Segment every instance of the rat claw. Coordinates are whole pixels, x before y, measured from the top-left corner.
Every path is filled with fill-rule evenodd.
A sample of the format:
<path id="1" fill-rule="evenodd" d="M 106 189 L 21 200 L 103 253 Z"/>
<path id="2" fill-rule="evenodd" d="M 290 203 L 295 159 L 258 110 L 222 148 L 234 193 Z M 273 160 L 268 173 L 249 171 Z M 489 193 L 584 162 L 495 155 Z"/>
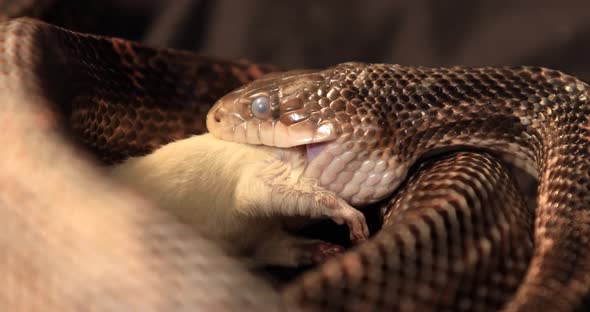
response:
<path id="1" fill-rule="evenodd" d="M 342 201 L 343 204 L 337 209 L 334 212 L 331 216 L 330 216 L 332 220 L 338 224 L 345 224 L 349 227 L 350 235 L 350 239 L 354 244 L 359 243 L 367 239 L 369 235 L 368 226 L 366 222 L 365 217 L 361 212 Z"/>

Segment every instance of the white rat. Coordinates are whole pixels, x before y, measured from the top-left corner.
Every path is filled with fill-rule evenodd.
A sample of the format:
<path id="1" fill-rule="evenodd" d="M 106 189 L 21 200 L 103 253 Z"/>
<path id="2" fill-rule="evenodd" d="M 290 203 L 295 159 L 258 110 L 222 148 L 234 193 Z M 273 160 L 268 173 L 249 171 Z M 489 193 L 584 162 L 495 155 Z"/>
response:
<path id="1" fill-rule="evenodd" d="M 363 214 L 329 191 L 319 186 L 318 182 L 302 176 L 306 162 L 304 153 L 295 149 L 286 149 L 221 141 L 208 133 L 166 144 L 147 156 L 131 158 L 112 169 L 112 174 L 156 202 L 164 209 L 174 214 L 201 234 L 217 242 L 231 255 L 251 257 L 258 264 L 296 266 L 313 263 L 320 241 L 292 236 L 283 229 L 280 216 L 303 216 L 313 218 L 329 218 L 340 224 L 345 223 L 349 227 L 351 241 L 357 242 L 368 238 L 368 228 Z"/>

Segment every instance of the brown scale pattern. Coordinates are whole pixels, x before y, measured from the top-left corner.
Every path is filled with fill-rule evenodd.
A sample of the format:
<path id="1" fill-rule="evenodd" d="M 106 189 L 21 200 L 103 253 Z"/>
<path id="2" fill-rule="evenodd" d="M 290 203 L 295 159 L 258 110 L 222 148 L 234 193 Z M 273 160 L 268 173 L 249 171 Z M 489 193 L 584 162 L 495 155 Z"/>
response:
<path id="1" fill-rule="evenodd" d="M 448 149 L 484 150 L 503 157 L 539 177 L 535 216 L 535 252 L 525 279 L 514 297 L 506 307 L 506 311 L 529 311 L 542 308 L 553 311 L 567 311 L 575 309 L 590 292 L 590 251 L 587 247 L 590 239 L 590 188 L 587 178 L 590 173 L 590 108 L 587 84 L 567 74 L 541 67 L 480 67 L 427 68 L 385 64 L 345 63 L 323 70 L 302 72 L 290 72 L 245 86 L 222 100 L 218 107 L 229 106 L 233 99 L 247 99 L 249 94 L 259 90 L 278 94 L 280 106 L 285 100 L 299 99 L 298 105 L 289 102 L 289 107 L 307 107 L 308 119 L 298 120 L 303 125 L 333 124 L 340 137 L 329 143 L 330 152 L 345 150 L 350 160 L 336 179 L 354 173 L 361 165 L 381 162 L 382 166 L 372 174 L 394 173 L 399 180 L 405 178 L 405 171 L 419 160 Z M 352 187 L 339 183 L 324 182 L 326 187 L 355 201 L 355 190 L 366 195 L 372 192 L 367 176 L 359 178 Z M 370 194 L 356 201 L 362 203 Z M 377 268 L 364 266 L 370 271 Z"/>
<path id="2" fill-rule="evenodd" d="M 157 50 L 126 41 L 66 32 L 55 32 L 53 40 L 59 43 L 60 51 L 56 52 L 63 55 L 63 65 L 69 72 L 71 83 L 65 95 L 70 106 L 65 108 L 73 131 L 81 142 L 102 160 L 108 163 L 116 162 L 131 156 L 145 155 L 163 144 L 195 134 L 206 132 L 205 115 L 212 104 L 225 93 L 276 68 L 269 66 L 255 65 L 245 62 L 229 62 L 173 50 Z"/>
<path id="3" fill-rule="evenodd" d="M 541 308 L 554 311 L 573 310 L 590 291 L 590 251 L 587 247 L 590 235 L 590 187 L 587 178 L 590 173 L 590 107 L 588 103 L 588 85 L 572 76 L 550 69 L 536 67 L 428 68 L 382 64 L 345 63 L 316 73 L 323 76 L 323 82 L 318 82 L 316 102 L 344 100 L 346 104 L 343 110 L 350 115 L 350 123 L 342 126 L 342 135 L 338 140 L 348 149 L 364 150 L 369 145 L 371 150 L 359 156 L 361 160 L 379 158 L 387 160 L 393 157 L 408 165 L 440 149 L 466 147 L 486 150 L 502 155 L 539 174 L 539 183 L 535 224 L 535 252 L 528 272 L 520 289 L 507 307 L 507 311 L 529 311 Z"/>
<path id="4" fill-rule="evenodd" d="M 382 230 L 367 243 L 309 273 L 286 289 L 284 295 L 286 301 L 307 311 L 493 311 L 499 309 L 514 293 L 526 271 L 533 250 L 532 237 L 533 216 L 524 203 L 511 178 L 498 161 L 488 155 L 462 152 L 427 162 L 412 177 L 408 183 L 386 207 L 390 207 Z"/>
<path id="5" fill-rule="evenodd" d="M 99 170 L 62 136 L 72 134 L 102 160 L 113 162 L 132 155 L 141 155 L 170 140 L 202 131 L 203 127 L 199 105 L 207 105 L 224 92 L 259 75 L 268 69 L 200 57 L 177 51 L 151 49 L 124 41 L 73 33 L 32 20 L 20 19 L 0 24 L 0 95 L 2 99 L 0 144 L 7 149 L 1 159 L 0 227 L 4 230 L 0 238 L 0 304 L 1 310 L 40 310 L 45 311 L 100 310 L 116 307 L 126 310 L 228 309 L 271 310 L 277 306 L 275 293 L 209 244 L 189 234 L 187 229 L 125 189 L 105 179 Z M 515 146 L 538 166 L 541 176 L 539 210 L 536 216 L 536 249 L 531 268 L 513 303 L 522 311 L 531 310 L 530 304 L 553 310 L 570 310 L 588 290 L 588 198 L 588 135 L 586 85 L 560 72 L 537 68 L 426 69 L 384 65 L 369 66 L 350 64 L 333 69 L 332 89 L 327 88 L 302 106 L 314 112 L 314 118 L 339 118 L 345 123 L 379 126 L 354 135 L 366 138 L 367 147 L 384 155 L 399 154 L 409 160 L 434 147 L 453 145 L 452 138 L 458 141 L 495 139 L 499 142 L 480 146 L 515 153 Z M 378 250 L 350 254 L 346 272 L 367 277 L 364 284 L 343 285 L 355 291 L 330 299 L 330 304 L 350 298 L 362 298 L 360 308 L 375 309 L 397 304 L 409 307 L 433 303 L 448 307 L 432 288 L 398 287 L 407 300 L 395 303 L 396 296 L 380 296 L 382 284 L 395 282 L 383 279 L 383 260 L 401 250 L 394 245 L 419 237 L 421 227 L 409 228 L 396 239 L 394 225 L 384 230 Z M 506 291 L 489 286 L 514 287 L 518 275 L 477 277 L 496 258 L 483 259 L 467 276 L 468 283 L 455 295 L 466 300 L 456 302 L 459 308 L 496 306 L 506 299 Z M 415 268 L 429 261 L 401 245 L 407 266 L 397 272 L 411 283 L 427 275 Z M 303 289 L 321 289 L 338 294 L 339 284 L 323 287 L 336 280 L 330 270 L 340 266 L 331 264 L 321 268 L 329 273 L 321 278 L 303 277 L 319 283 L 304 284 Z M 471 237 L 483 238 L 492 221 L 477 221 L 487 225 L 474 228 Z M 438 241 L 431 249 L 419 245 L 419 251 L 441 253 Z M 448 226 L 446 233 L 456 233 L 461 227 Z M 453 246 L 448 255 L 460 254 L 459 246 Z M 520 266 L 506 261 L 506 268 L 517 270 Z M 365 266 L 356 266 L 361 255 L 367 262 Z M 364 70 L 368 70 L 366 79 L 355 79 Z M 547 238 L 559 243 L 553 246 L 546 244 Z M 448 267 L 442 259 L 435 267 Z M 345 132 L 355 128 L 345 124 Z"/>
<path id="6" fill-rule="evenodd" d="M 530 111 L 537 115 L 537 110 L 546 108 L 538 104 L 542 101 L 571 102 L 564 89 L 567 84 L 576 84 L 576 80 L 556 71 L 533 68 L 445 68 L 439 69 L 406 67 L 391 65 L 357 66 L 353 65 L 335 69 L 331 80 L 340 82 L 331 86 L 339 96 L 331 100 L 346 102 L 345 112 L 349 115 L 351 127 L 344 131 L 353 132 L 353 136 L 362 139 L 374 137 L 377 142 L 377 149 L 388 150 L 388 155 L 394 154 L 406 159 L 411 159 L 421 152 L 435 147 L 452 145 L 451 141 L 465 141 L 469 138 L 480 141 L 497 139 L 494 150 L 508 150 L 507 142 L 514 143 L 527 158 L 536 159 L 540 146 L 540 129 L 521 122 L 522 118 L 529 118 L 529 122 L 542 116 L 529 116 Z M 552 79 L 538 82 L 540 76 Z M 356 126 L 363 124 L 367 127 Z"/>

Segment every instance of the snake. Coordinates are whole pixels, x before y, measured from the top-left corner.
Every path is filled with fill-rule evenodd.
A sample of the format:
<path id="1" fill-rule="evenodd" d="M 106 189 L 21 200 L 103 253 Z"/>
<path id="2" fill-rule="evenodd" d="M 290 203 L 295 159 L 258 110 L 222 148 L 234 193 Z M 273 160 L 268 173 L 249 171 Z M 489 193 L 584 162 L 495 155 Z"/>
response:
<path id="1" fill-rule="evenodd" d="M 50 311 L 171 310 L 348 310 L 486 310 L 529 311 L 534 308 L 557 311 L 573 310 L 582 304 L 590 286 L 588 243 L 588 131 L 587 84 L 558 71 L 538 67 L 428 68 L 381 64 L 346 63 L 327 69 L 268 74 L 277 68 L 241 61 L 226 61 L 182 51 L 149 47 L 136 42 L 70 31 L 32 18 L 17 18 L 21 10 L 0 23 L 0 87 L 3 152 L 0 163 L 1 262 L 0 305 L 4 310 Z M 284 287 L 276 289 L 135 192 L 109 179 L 101 168 L 132 156 L 143 155 L 166 143 L 206 131 L 208 111 L 209 123 L 230 124 L 211 130 L 223 139 L 288 148 L 305 144 L 311 153 L 309 173 L 351 203 L 388 207 L 383 228 L 367 242 L 299 276 Z M 527 209 L 500 157 L 540 177 L 535 214 Z M 367 163 L 358 178 L 338 184 L 338 174 L 351 175 L 350 170 L 328 170 L 328 163 L 344 169 Z M 252 136 L 242 125 L 257 123 Z M 261 111 L 251 110 L 253 100 L 260 104 Z M 270 132 L 272 139 L 261 139 Z"/>
<path id="2" fill-rule="evenodd" d="M 590 191 L 586 178 L 590 163 L 588 85 L 573 77 L 555 70 L 537 67 L 432 68 L 351 62 L 337 65 L 323 70 L 295 71 L 267 76 L 238 89 L 220 99 L 210 111 L 207 123 L 212 134 L 226 140 L 288 148 L 306 145 L 308 161 L 304 175 L 318 180 L 321 185 L 353 204 L 364 205 L 373 203 L 392 193 L 406 177 L 409 168 L 420 158 L 441 150 L 466 146 L 494 151 L 540 178 L 535 221 L 535 252 L 523 284 L 506 310 L 528 311 L 540 307 L 558 310 L 577 305 L 576 301 L 588 291 L 588 267 L 590 260 L 586 245 L 588 234 L 588 202 Z M 363 267 L 363 262 L 358 258 L 350 266 Z"/>

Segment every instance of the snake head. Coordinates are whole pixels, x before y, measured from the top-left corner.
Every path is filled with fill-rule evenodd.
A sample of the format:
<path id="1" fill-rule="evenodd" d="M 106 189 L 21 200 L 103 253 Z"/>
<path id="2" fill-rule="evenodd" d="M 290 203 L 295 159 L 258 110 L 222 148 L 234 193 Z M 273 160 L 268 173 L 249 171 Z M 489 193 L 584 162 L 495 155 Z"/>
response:
<path id="1" fill-rule="evenodd" d="M 387 132 L 392 118 L 386 118 L 388 107 L 372 101 L 372 97 L 380 101 L 378 93 L 383 92 L 378 84 L 382 80 L 374 79 L 375 71 L 371 64 L 357 63 L 344 63 L 324 70 L 291 71 L 267 75 L 236 90 L 221 98 L 210 110 L 207 117 L 207 129 L 216 137 L 223 140 L 284 148 L 305 147 L 297 149 L 304 152 L 306 161 L 305 176 L 319 181 L 320 185 L 336 193 L 340 197 L 355 205 L 364 205 L 381 199 L 395 189 L 407 170 L 407 166 L 399 164 L 398 159 L 392 156 L 393 137 Z"/>
<path id="2" fill-rule="evenodd" d="M 330 78 L 329 71 L 303 70 L 269 74 L 234 91 L 221 98 L 210 110 L 207 117 L 207 128 L 215 136 L 221 139 L 242 143 L 259 144 L 284 148 L 329 141 L 338 138 L 342 132 L 342 122 L 338 120 L 337 114 L 345 109 L 345 103 L 340 97 Z"/>

